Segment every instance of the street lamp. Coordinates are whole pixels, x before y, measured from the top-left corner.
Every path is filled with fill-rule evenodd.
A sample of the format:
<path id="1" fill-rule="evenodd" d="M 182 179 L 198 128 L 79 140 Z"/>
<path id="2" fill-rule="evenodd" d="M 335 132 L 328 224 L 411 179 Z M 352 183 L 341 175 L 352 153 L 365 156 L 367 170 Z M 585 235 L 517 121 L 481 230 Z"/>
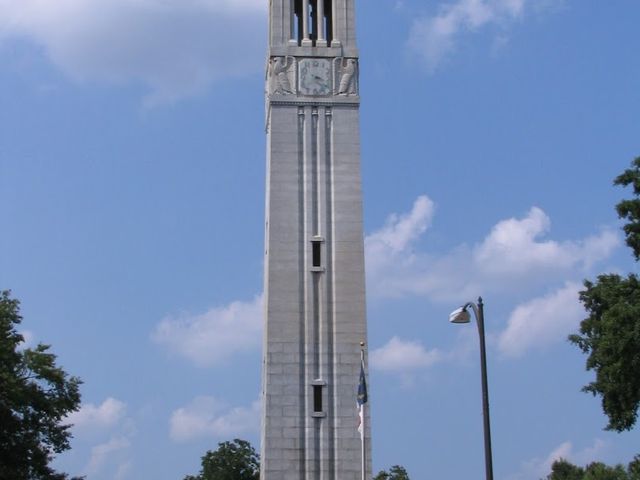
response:
<path id="1" fill-rule="evenodd" d="M 477 304 L 470 302 L 452 312 L 449 316 L 450 323 L 470 323 L 469 307 L 473 310 L 476 318 L 480 340 L 481 369 L 484 431 L 485 463 L 486 473 L 486 480 L 493 480 L 490 422 L 487 371 L 484 324 L 483 300 L 479 296 Z"/>

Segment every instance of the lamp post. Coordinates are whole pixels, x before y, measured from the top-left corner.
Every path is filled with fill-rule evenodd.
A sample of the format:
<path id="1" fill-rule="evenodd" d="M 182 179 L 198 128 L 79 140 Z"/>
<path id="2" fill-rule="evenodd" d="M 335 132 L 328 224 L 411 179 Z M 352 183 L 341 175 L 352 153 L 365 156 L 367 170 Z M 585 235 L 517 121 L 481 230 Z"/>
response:
<path id="1" fill-rule="evenodd" d="M 486 357 L 483 300 L 479 296 L 477 304 L 470 302 L 452 312 L 449 317 L 450 323 L 470 323 L 469 307 L 473 310 L 476 318 L 480 340 L 481 369 L 483 410 L 484 432 L 485 462 L 486 476 L 486 480 L 493 480 L 492 454 L 491 445 L 490 420 Z"/>

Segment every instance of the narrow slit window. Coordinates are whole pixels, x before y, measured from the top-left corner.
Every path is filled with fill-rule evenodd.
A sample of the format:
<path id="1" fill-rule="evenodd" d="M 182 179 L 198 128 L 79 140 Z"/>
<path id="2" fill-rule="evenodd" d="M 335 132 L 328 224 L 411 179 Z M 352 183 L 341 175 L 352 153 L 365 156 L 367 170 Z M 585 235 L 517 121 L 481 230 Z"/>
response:
<path id="1" fill-rule="evenodd" d="M 298 45 L 300 45 L 302 40 L 303 34 L 303 26 L 302 24 L 303 20 L 303 16 L 302 1 L 306 0 L 294 0 L 294 13 L 292 17 L 293 25 L 293 39 L 297 41 Z"/>
<path id="2" fill-rule="evenodd" d="M 317 4 L 319 0 L 310 0 L 309 7 L 309 31 L 313 46 L 315 46 L 318 38 L 318 30 L 317 15 L 318 13 L 317 8 Z"/>
<path id="3" fill-rule="evenodd" d="M 312 241 L 312 266 L 315 267 L 321 267 L 322 265 L 322 255 L 321 257 L 322 250 L 321 245 L 322 247 L 322 242 L 320 241 Z"/>
<path id="4" fill-rule="evenodd" d="M 323 412 L 322 397 L 322 386 L 320 385 L 314 385 L 313 388 L 313 395 L 314 413 L 319 413 Z"/>
<path id="5" fill-rule="evenodd" d="M 326 40 L 328 45 L 331 45 L 333 38 L 333 27 L 332 4 L 332 0 L 319 0 L 324 2 L 324 31 L 325 33 L 324 37 Z"/>

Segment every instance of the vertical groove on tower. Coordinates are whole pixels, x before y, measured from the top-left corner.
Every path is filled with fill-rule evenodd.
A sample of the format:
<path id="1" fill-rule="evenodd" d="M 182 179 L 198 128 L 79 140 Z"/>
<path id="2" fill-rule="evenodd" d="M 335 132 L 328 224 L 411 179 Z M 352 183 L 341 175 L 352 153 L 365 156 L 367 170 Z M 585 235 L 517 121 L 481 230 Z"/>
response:
<path id="1" fill-rule="evenodd" d="M 321 480 L 322 465 L 321 464 L 321 447 L 320 442 L 321 430 L 321 426 L 320 419 L 315 419 L 314 431 L 314 435 L 316 439 L 314 451 L 315 452 L 314 465 L 313 474 L 314 472 L 314 480 Z"/>
<path id="2" fill-rule="evenodd" d="M 298 107 L 298 143 L 297 147 L 298 157 L 298 225 L 300 236 L 304 239 L 305 215 L 304 205 L 305 201 L 304 189 L 305 173 L 305 116 L 304 107 Z M 299 373 L 298 396 L 304 400 L 299 403 L 300 418 L 304 420 L 307 416 L 306 387 L 305 355 L 306 331 L 305 307 L 306 301 L 306 288 L 299 288 L 299 313 L 300 317 L 299 346 Z M 299 436 L 300 446 L 300 479 L 306 480 L 306 432 L 305 428 L 300 428 Z M 304 286 L 306 282 L 305 258 L 306 258 L 304 242 L 299 242 L 298 249 L 298 267 L 299 285 Z"/>
<path id="3" fill-rule="evenodd" d="M 312 174 L 311 185 L 312 193 L 312 230 L 311 232 L 312 236 L 319 235 L 319 218 L 320 214 L 319 209 L 319 182 L 318 184 L 319 172 L 317 159 L 318 155 L 318 145 L 317 141 L 318 135 L 318 111 L 317 107 L 312 107 L 312 111 L 311 148 L 311 155 L 308 161 L 311 166 Z"/>
<path id="4" fill-rule="evenodd" d="M 335 449 L 336 445 L 336 416 L 337 408 L 335 404 L 335 375 L 334 365 L 336 360 L 334 356 L 334 333 L 335 329 L 334 324 L 335 320 L 333 308 L 334 295 L 333 272 L 334 267 L 333 262 L 334 239 L 333 228 L 333 165 L 332 142 L 332 109 L 327 107 L 325 113 L 324 143 L 325 181 L 326 186 L 325 201 L 326 222 L 325 227 L 326 243 L 326 259 L 327 271 L 326 278 L 327 308 L 326 323 L 327 331 L 326 335 L 327 341 L 327 360 L 328 398 L 333 399 L 328 405 L 328 443 L 327 447 L 329 458 L 328 480 L 338 480 Z"/>
<path id="5" fill-rule="evenodd" d="M 315 480 L 315 476 L 309 474 L 311 465 L 314 461 L 315 451 L 314 419 L 312 417 L 312 393 L 310 389 L 309 380 L 312 376 L 315 368 L 314 362 L 315 354 L 314 339 L 315 331 L 313 323 L 314 319 L 313 303 L 313 278 L 309 272 L 309 251 L 310 233 L 313 227 L 314 210 L 313 205 L 313 165 L 310 161 L 312 157 L 313 145 L 313 129 L 312 106 L 305 106 L 304 139 L 304 203 L 305 219 L 301 236 L 304 255 L 304 287 L 305 305 L 304 310 L 306 331 L 303 355 L 305 359 L 305 378 L 303 387 L 305 408 L 306 438 L 308 453 L 306 469 L 306 478 L 310 480 Z"/>
<path id="6" fill-rule="evenodd" d="M 322 195 L 321 183 L 320 153 L 322 149 L 319 143 L 320 135 L 320 107 L 313 107 L 314 115 L 313 145 L 314 145 L 312 161 L 316 174 L 313 187 L 315 192 L 315 220 L 313 235 L 317 238 L 322 234 L 321 221 L 322 213 L 320 200 Z M 322 379 L 322 350 L 323 343 L 322 338 L 323 302 L 322 275 L 321 271 L 312 273 L 314 279 L 315 289 L 314 307 L 316 324 L 315 325 L 315 368 L 313 381 Z M 323 435 L 322 435 L 324 424 L 322 416 L 314 418 L 315 436 L 314 440 L 316 445 L 315 454 L 315 466 L 316 480 L 321 480 L 323 468 Z"/>
<path id="7" fill-rule="evenodd" d="M 319 199 L 320 194 L 319 189 L 319 172 L 317 159 L 318 155 L 318 111 L 317 107 L 312 107 L 311 128 L 310 136 L 311 140 L 311 154 L 307 162 L 310 166 L 312 173 L 311 179 L 312 215 L 312 224 L 309 232 L 312 239 L 320 234 L 319 226 L 320 222 Z M 309 380 L 320 379 L 320 323 L 321 319 L 320 314 L 320 302 L 321 304 L 319 277 L 317 273 L 311 273 L 313 285 L 312 299 L 313 321 L 313 337 L 311 343 L 313 350 L 313 355 L 312 376 Z M 314 433 L 314 440 L 317 445 L 318 437 Z M 311 244 L 308 240 L 306 243 L 307 249 Z"/>

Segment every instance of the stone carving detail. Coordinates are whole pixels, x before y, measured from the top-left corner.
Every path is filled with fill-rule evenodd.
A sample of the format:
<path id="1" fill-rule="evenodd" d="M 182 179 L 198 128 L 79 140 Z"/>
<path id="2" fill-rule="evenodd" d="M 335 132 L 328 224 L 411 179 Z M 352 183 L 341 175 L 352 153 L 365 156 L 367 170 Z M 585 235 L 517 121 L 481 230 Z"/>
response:
<path id="1" fill-rule="evenodd" d="M 336 61 L 336 77 L 338 81 L 336 82 L 337 88 L 336 94 L 344 96 L 354 95 L 358 95 L 358 63 L 356 58 L 338 58 Z"/>
<path id="2" fill-rule="evenodd" d="M 273 57 L 269 60 L 268 77 L 268 90 L 269 94 L 275 94 L 290 95 L 295 94 L 295 68 L 291 68 L 295 65 L 295 59 L 292 57 Z"/>

